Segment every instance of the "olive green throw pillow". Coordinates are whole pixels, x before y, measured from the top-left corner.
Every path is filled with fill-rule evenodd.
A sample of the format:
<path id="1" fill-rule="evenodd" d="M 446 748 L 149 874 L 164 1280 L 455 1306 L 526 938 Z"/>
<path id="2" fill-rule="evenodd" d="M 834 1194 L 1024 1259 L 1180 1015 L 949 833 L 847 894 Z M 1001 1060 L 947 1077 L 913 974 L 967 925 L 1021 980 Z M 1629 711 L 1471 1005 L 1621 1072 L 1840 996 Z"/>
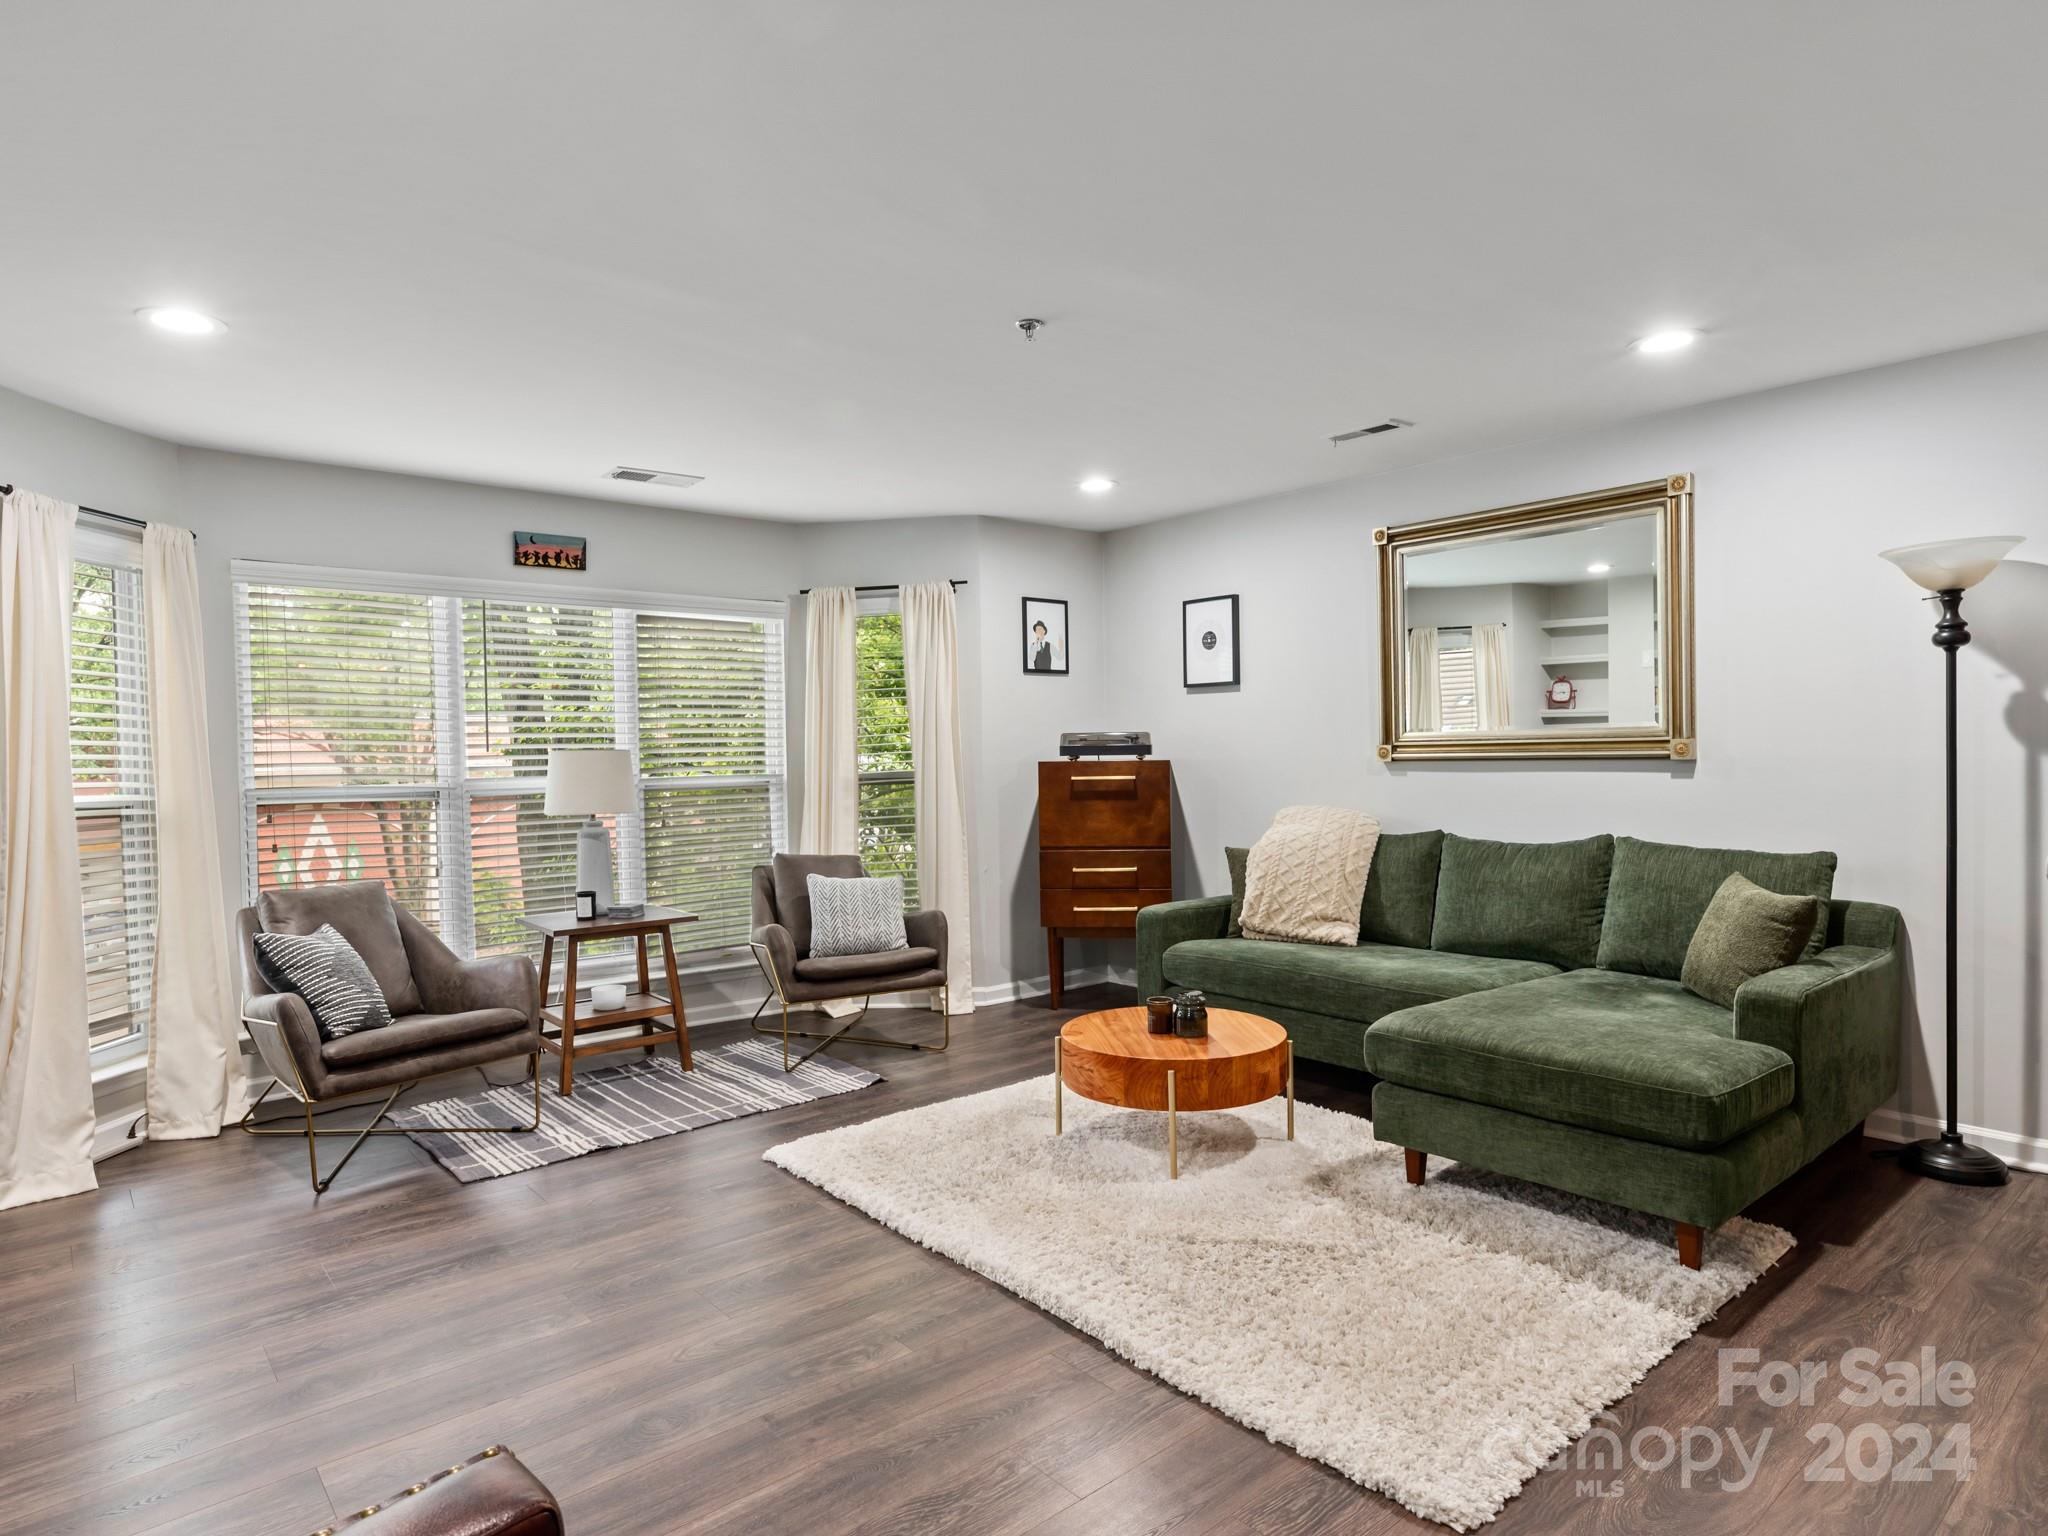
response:
<path id="1" fill-rule="evenodd" d="M 1682 964 L 1681 983 L 1686 989 L 1723 1007 L 1732 1007 L 1737 989 L 1746 981 L 1794 962 L 1800 957 L 1819 918 L 1819 902 L 1812 896 L 1789 896 L 1767 891 L 1738 873 L 1730 873 L 1721 884 L 1695 930 Z"/>
<path id="2" fill-rule="evenodd" d="M 1464 954 L 1543 961 L 1567 969 L 1591 967 L 1599 948 L 1614 840 L 1605 834 L 1574 841 L 1550 843 L 1505 843 L 1445 834 L 1430 947 Z"/>

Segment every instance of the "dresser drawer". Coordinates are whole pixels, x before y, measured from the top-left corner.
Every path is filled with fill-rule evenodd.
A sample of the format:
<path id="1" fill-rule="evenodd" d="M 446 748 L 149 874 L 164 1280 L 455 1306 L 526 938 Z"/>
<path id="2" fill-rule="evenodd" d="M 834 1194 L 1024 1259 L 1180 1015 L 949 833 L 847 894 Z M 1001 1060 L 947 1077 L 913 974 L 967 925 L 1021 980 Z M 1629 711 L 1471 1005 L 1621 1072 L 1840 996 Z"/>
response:
<path id="1" fill-rule="evenodd" d="M 1138 910 L 1144 907 L 1171 901 L 1171 891 L 1164 889 L 1124 889 L 1094 890 L 1041 890 L 1041 922 L 1045 927 L 1083 929 L 1128 930 L 1134 927 Z"/>
<path id="2" fill-rule="evenodd" d="M 1171 853 L 1164 849 L 1059 849 L 1041 851 L 1040 882 L 1041 890 L 1166 889 L 1171 887 Z"/>
<path id="3" fill-rule="evenodd" d="M 1170 845 L 1171 766 L 1163 760 L 1112 760 L 1040 763 L 1039 802 L 1041 848 L 1166 848 Z"/>

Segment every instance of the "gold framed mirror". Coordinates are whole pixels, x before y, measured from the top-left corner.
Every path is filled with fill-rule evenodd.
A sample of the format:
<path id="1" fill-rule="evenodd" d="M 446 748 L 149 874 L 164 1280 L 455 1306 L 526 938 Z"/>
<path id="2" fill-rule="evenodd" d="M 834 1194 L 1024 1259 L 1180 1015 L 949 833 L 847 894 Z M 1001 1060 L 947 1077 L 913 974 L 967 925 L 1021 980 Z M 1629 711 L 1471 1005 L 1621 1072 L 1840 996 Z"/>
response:
<path id="1" fill-rule="evenodd" d="M 1577 757 L 1692 759 L 1696 753 L 1692 549 L 1692 476 L 1679 476 L 1373 531 L 1380 558 L 1381 761 Z"/>

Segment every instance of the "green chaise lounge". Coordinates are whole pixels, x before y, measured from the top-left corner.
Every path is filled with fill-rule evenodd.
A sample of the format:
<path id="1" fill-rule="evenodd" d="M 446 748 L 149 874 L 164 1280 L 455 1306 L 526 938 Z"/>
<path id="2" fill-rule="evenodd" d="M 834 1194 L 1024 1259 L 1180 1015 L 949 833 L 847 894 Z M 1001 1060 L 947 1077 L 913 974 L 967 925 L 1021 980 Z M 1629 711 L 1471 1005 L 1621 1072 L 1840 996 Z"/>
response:
<path id="1" fill-rule="evenodd" d="M 1381 836 L 1366 887 L 1355 948 L 1247 940 L 1238 933 L 1245 854 L 1229 849 L 1235 894 L 1147 907 L 1136 925 L 1140 993 L 1198 987 L 1215 1004 L 1260 1013 L 1286 1026 L 1299 1054 L 1373 1073 L 1372 1117 L 1377 1138 L 1405 1148 L 1409 1181 L 1421 1184 L 1429 1153 L 1665 1217 L 1675 1224 L 1680 1261 L 1699 1268 L 1703 1236 L 1852 1131 L 1896 1091 L 1901 1030 L 1900 918 L 1891 906 L 1832 898 L 1835 856 L 1694 848 L 1604 836 L 1547 845 L 1487 842 L 1431 831 Z M 1799 961 L 1744 983 L 1727 1009 L 1685 990 L 1678 979 L 1693 932 L 1723 878 L 1736 871 L 1769 890 L 1818 897 L 1824 914 Z"/>

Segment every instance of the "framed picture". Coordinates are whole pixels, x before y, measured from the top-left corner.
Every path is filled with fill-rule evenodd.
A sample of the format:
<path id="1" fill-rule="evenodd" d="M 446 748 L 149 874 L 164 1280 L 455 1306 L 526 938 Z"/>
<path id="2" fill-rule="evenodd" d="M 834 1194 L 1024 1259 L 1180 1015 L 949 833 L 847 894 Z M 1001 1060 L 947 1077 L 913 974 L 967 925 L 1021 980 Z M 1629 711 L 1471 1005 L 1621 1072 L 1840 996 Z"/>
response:
<path id="1" fill-rule="evenodd" d="M 1238 595 L 1232 594 L 1183 601 L 1183 624 L 1184 686 L 1190 688 L 1236 685 L 1239 681 Z"/>
<path id="2" fill-rule="evenodd" d="M 586 570 L 586 540 L 580 537 L 525 531 L 514 531 L 514 559 L 516 565 L 578 571 Z"/>
<path id="3" fill-rule="evenodd" d="M 1064 600 L 1023 597 L 1022 602 L 1023 670 L 1028 673 L 1062 675 L 1068 674 L 1068 603 Z"/>

